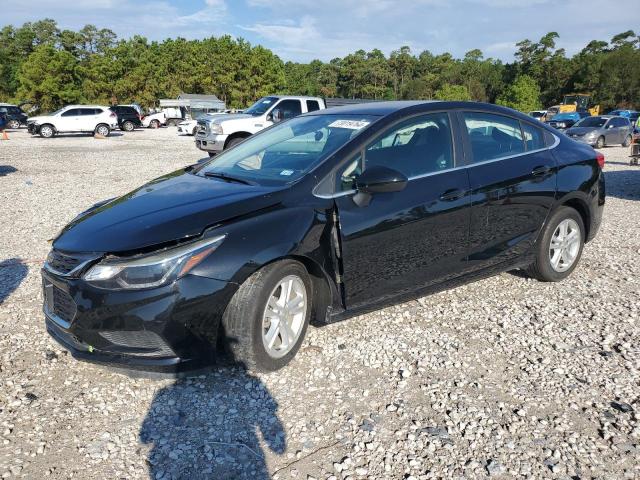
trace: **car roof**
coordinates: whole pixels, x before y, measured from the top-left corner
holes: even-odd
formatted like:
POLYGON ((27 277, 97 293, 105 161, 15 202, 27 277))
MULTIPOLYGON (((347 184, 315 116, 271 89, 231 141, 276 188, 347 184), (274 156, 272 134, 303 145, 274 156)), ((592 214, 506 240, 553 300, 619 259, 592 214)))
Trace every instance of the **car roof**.
POLYGON ((102 105, 92 105, 94 104, 88 105, 79 104, 76 104, 72 105, 68 105, 65 107, 63 108, 109 108, 102 105))
POLYGON ((329 114, 360 115, 386 116, 406 110, 411 113, 448 110, 461 109, 473 111, 484 111, 488 113, 492 113, 513 116, 529 122, 536 120, 527 115, 512 109, 493 104, 479 102, 457 101, 425 100, 405 100, 401 101, 385 101, 350 104, 316 111, 304 114, 305 116, 329 114))

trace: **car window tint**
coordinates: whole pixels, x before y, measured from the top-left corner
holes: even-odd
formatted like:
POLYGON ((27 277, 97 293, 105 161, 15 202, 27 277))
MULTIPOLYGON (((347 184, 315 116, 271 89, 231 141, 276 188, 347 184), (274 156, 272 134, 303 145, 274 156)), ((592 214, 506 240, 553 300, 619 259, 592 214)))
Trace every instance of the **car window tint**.
POLYGON ((319 102, 315 100, 308 100, 306 101, 307 111, 310 112, 316 111, 320 109, 319 104, 319 102))
POLYGON ((523 153, 525 149, 519 120, 495 114, 472 112, 465 112, 463 115, 469 136, 474 162, 486 161, 523 153))
POLYGON ((82 108, 84 109, 80 109, 80 115, 85 116, 95 115, 96 113, 96 109, 86 108, 82 108))
POLYGON ((80 110, 81 109, 69 109, 61 114, 61 116, 65 117, 72 116, 76 116, 81 115, 80 110))
POLYGON ((453 166, 453 158, 450 123, 447 113, 435 113, 414 117, 390 128, 366 147, 364 159, 360 153, 339 170, 336 177, 336 191, 348 191, 354 188, 355 179, 361 174, 365 167, 376 165, 385 166, 399 171, 408 177, 444 170, 453 166))
POLYGON ((301 104, 299 100, 287 99, 289 100, 284 100, 279 103, 276 107, 281 111, 283 115, 283 119, 289 119, 301 114, 302 112, 301 108, 301 104))
POLYGON ((527 123, 522 122, 522 131, 523 131, 526 148, 529 151, 534 150, 541 149, 546 147, 544 137, 544 133, 541 129, 531 125, 527 123))

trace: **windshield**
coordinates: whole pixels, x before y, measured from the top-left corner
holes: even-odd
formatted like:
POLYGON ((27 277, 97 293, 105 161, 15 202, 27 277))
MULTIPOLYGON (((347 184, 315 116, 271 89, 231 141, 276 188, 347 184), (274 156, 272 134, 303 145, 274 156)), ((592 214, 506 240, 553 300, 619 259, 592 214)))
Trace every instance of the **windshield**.
POLYGON ((358 134, 378 117, 370 115, 312 115, 293 118, 251 137, 236 147, 220 155, 197 170, 197 174, 202 176, 217 174, 263 185, 277 186, 292 182, 301 177, 358 134))
POLYGON ((271 106, 273 106, 278 99, 278 97, 263 97, 247 109, 243 111, 243 113, 252 115, 257 116, 264 114, 271 106))
POLYGON ((586 117, 574 125, 574 127, 598 127, 596 128, 602 127, 606 124, 607 120, 606 118, 598 117, 586 117))
POLYGON ((64 107, 56 111, 49 114, 47 115, 50 116, 54 116, 59 114, 64 111, 66 107, 64 107))

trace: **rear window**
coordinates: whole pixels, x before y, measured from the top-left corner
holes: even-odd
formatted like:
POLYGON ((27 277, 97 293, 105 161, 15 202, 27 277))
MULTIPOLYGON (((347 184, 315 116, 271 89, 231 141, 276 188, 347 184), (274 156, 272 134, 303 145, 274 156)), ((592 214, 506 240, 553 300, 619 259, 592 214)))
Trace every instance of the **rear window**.
POLYGON ((464 119, 472 149, 474 162, 479 162, 497 159, 523 153, 525 148, 519 121, 513 118, 494 114, 475 112, 463 112, 464 119))

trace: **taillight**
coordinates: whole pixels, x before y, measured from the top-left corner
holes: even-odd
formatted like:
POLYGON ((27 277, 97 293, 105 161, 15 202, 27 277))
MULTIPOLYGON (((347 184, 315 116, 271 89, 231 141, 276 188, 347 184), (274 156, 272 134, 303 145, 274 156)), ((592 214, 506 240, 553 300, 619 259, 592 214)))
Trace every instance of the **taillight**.
POLYGON ((596 152, 596 159, 598 164, 601 169, 604 168, 605 162, 605 156, 600 152, 596 152))

